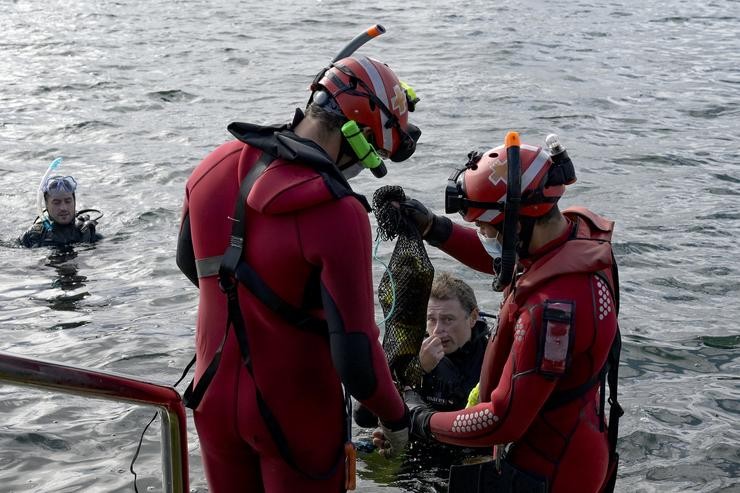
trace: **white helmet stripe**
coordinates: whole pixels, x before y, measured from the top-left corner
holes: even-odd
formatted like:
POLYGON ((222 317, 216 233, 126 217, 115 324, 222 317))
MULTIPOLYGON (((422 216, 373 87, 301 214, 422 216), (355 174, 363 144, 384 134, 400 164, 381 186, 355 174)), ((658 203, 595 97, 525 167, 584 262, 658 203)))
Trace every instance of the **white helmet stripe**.
MULTIPOLYGON (((538 154, 534 160, 522 176, 521 185, 522 191, 526 190, 541 171, 550 157, 546 151, 540 149, 538 154)), ((477 219, 478 221, 485 222, 495 221, 502 212, 495 209, 491 209, 483 212, 477 219)), ((521 148, 536 152, 539 148, 523 144, 521 148)), ((506 202, 506 193, 495 202, 506 202)))
POLYGON ((490 210, 485 210, 476 220, 483 222, 490 222, 497 218, 500 213, 501 215, 501 212, 497 210, 493 209, 488 209, 490 210))
MULTIPOLYGON (((522 174, 521 185, 522 192, 527 189, 542 170, 545 164, 550 157, 548 153, 541 149, 537 156, 525 172, 522 174)), ((536 151, 537 147, 525 146, 523 144, 522 148, 526 148, 529 150, 536 151)))
MULTIPOLYGON (((373 64, 367 57, 361 56, 355 58, 367 73, 370 78, 375 94, 383 103, 387 108, 391 107, 389 103, 385 86, 382 78, 373 64)), ((378 147, 388 150, 392 150, 394 146, 392 128, 386 128, 388 118, 382 110, 378 109, 381 119, 381 126, 383 130, 383 143, 378 143, 378 147)))

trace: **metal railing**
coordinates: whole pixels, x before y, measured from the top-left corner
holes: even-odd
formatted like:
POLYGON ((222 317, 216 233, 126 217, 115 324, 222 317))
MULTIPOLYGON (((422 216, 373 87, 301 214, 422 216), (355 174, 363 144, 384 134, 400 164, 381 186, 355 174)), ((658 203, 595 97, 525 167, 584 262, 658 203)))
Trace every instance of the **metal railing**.
POLYGON ((41 360, 22 357, 0 352, 0 383, 5 382, 19 386, 32 387, 95 398, 128 403, 157 408, 162 422, 161 435, 163 486, 164 491, 176 493, 185 493, 189 491, 186 415, 181 396, 174 388, 142 381, 131 377, 85 369, 41 360))

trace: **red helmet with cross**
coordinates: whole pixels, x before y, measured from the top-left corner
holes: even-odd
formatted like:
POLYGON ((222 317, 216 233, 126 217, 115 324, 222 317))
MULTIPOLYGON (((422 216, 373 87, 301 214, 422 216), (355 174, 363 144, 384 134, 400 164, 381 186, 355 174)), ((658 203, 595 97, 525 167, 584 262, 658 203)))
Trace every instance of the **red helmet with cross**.
POLYGON ((385 64, 377 60, 364 56, 350 56, 334 62, 311 89, 323 89, 331 95, 347 118, 355 121, 362 127, 369 127, 372 132, 374 146, 395 161, 403 161, 413 154, 420 130, 408 122, 408 113, 414 109, 409 107, 409 97, 403 85, 393 71, 385 64))
MULTIPOLYGON (((565 191, 565 184, 548 186, 548 174, 553 166, 553 162, 549 153, 541 147, 522 144, 520 148, 521 188, 521 203, 519 216, 538 217, 545 215, 555 204, 565 191)), ((507 179, 508 171, 506 147, 499 146, 484 153, 474 168, 467 169, 458 178, 458 186, 467 200, 482 203, 505 203, 507 192, 507 179)), ((469 207, 460 213, 467 222, 479 221, 494 224, 502 223, 504 216, 503 210, 469 207)))

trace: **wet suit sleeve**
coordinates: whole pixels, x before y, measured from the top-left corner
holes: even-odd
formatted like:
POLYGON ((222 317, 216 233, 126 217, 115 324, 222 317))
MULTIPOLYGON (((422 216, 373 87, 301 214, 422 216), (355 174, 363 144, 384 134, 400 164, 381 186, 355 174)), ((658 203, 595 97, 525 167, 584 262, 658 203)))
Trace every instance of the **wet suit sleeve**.
POLYGON ((490 395, 490 401, 459 411, 436 413, 430 419, 430 432, 441 442, 464 446, 487 446, 517 441, 529 427, 553 391, 558 382, 557 378, 546 377, 537 371, 537 355, 539 336, 537 325, 532 323, 532 315, 530 311, 522 311, 519 315, 514 331, 514 339, 498 385, 490 395))
POLYGON ((301 236, 307 260, 320 268, 321 295, 329 330, 330 347, 333 364, 342 381, 350 393, 387 424, 402 421, 405 414, 404 404, 394 385, 379 339, 379 330, 375 323, 371 261, 371 233, 367 212, 355 198, 346 197, 322 207, 312 213, 313 218, 302 223, 301 236))
POLYGON ((42 237, 41 230, 38 225, 38 223, 34 223, 31 227, 20 236, 19 241, 22 246, 29 248, 31 248, 39 245, 41 241, 42 237))
POLYGON ((180 230, 178 236, 176 258, 176 262, 179 268, 196 287, 199 285, 195 258, 190 225, 190 219, 188 207, 188 199, 186 198, 183 207, 183 213, 180 230))
POLYGON ((448 239, 438 247, 443 251, 468 266, 478 271, 490 274, 494 274, 493 265, 493 260, 483 247, 478 237, 475 229, 457 224, 453 222, 452 232, 448 239))

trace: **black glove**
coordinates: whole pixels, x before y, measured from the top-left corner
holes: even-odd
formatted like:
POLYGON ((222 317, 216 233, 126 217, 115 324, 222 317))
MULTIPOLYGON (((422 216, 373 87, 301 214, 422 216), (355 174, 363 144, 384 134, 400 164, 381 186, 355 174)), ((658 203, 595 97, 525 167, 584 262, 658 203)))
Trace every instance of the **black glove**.
POLYGON ((426 441, 430 441, 434 440, 430 430, 430 420, 435 411, 432 407, 427 404, 422 397, 414 390, 409 389, 404 392, 404 400, 409 410, 410 424, 409 434, 418 439, 426 441))
POLYGON ((403 215, 409 219, 416 227, 422 237, 426 234, 431 227, 435 215, 422 203, 415 199, 408 199, 400 203, 400 209, 403 215))
POLYGON ((421 236, 433 246, 439 246, 448 239, 452 232, 452 223, 448 218, 434 214, 422 203, 415 199, 408 199, 400 203, 400 210, 405 217, 409 218, 411 222, 415 225, 421 236))

